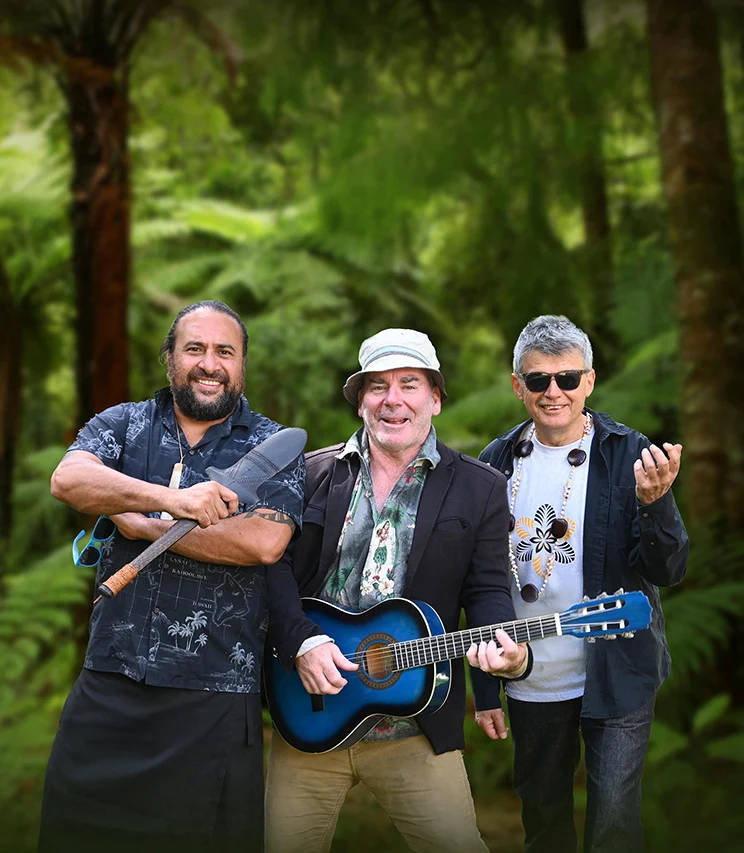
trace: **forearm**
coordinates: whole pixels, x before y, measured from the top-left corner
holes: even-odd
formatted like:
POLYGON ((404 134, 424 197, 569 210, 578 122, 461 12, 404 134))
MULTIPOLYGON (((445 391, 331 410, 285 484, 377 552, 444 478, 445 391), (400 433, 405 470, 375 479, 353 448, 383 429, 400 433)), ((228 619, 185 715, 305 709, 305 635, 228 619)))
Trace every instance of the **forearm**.
MULTIPOLYGON (((195 528, 169 549, 188 558, 216 564, 242 566, 274 564, 281 557, 291 537, 294 525, 286 516, 282 516, 286 521, 271 520, 259 514, 260 510, 254 513, 246 513, 223 520, 206 528, 195 528)), ((140 516, 127 516, 127 536, 155 542, 175 522, 140 516)))
POLYGON ((105 466, 96 457, 84 451, 73 451, 62 460, 52 475, 51 492, 54 497, 77 510, 84 513, 111 515, 126 512, 154 512, 167 509, 168 488, 133 478, 105 466))
POLYGON ((630 554, 629 564, 638 574, 657 586, 669 586, 680 582, 684 577, 689 549, 689 542, 684 525, 670 490, 660 499, 649 505, 642 505, 637 508, 638 515, 633 526, 636 542, 630 554))

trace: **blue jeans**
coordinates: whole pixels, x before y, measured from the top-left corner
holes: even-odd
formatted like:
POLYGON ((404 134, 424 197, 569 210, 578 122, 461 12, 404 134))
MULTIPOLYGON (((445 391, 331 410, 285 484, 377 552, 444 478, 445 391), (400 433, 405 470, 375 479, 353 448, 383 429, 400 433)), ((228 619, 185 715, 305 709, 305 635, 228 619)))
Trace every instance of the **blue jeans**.
POLYGON ((639 853, 644 849, 641 822, 641 780, 653 717, 655 700, 632 713, 617 718, 593 719, 581 717, 582 698, 560 702, 537 703, 509 699, 508 704, 511 730, 514 742, 514 787, 522 802, 522 819, 526 835, 525 853, 577 853, 577 839, 573 809, 574 776, 580 760, 580 733, 584 740, 587 794, 584 853, 639 853))

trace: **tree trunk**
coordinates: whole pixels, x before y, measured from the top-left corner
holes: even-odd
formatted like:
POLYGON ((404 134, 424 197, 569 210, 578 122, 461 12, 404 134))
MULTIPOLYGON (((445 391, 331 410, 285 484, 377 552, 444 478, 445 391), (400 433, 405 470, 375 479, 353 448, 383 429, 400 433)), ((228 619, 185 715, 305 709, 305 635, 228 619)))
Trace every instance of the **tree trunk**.
POLYGON ((667 200, 671 251, 676 269, 683 373, 682 415, 685 449, 687 516, 693 526, 723 520, 734 533, 744 520, 744 442, 741 425, 744 421, 744 394, 736 381, 744 367, 741 295, 744 290, 740 228, 723 95, 717 19, 707 0, 647 0, 652 85, 659 137, 664 189, 667 200))
POLYGON ((78 423, 82 424, 97 412, 128 399, 128 356, 127 313, 130 271, 130 196, 127 142, 128 126, 128 91, 126 73, 118 74, 97 67, 95 79, 68 78, 63 86, 68 105, 73 162, 71 222, 73 230, 73 256, 78 324, 77 385, 78 399, 78 423))
POLYGON ((20 420, 19 416, 21 399, 21 322, 19 314, 4 267, 0 263, 0 315, 3 319, 3 331, 0 337, 0 544, 10 536, 12 517, 12 491, 15 448, 20 420))
POLYGON ((600 376, 605 376, 617 369, 621 348, 619 339, 610 322, 614 301, 614 282, 612 252, 612 238, 605 178, 602 145, 602 119, 592 75, 588 73, 590 61, 588 38, 584 10, 584 0, 555 0, 558 22, 567 65, 569 106, 577 131, 577 173, 579 182, 585 241, 586 277, 592 288, 593 320, 590 330, 595 350, 596 368, 600 376))

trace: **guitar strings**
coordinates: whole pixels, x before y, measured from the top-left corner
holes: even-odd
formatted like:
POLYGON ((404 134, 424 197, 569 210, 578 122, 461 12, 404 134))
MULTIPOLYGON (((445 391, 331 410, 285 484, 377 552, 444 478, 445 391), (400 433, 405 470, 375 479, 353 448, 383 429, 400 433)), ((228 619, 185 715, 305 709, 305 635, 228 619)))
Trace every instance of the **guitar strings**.
MULTIPOLYGON (((518 626, 514 623, 509 623, 470 629, 468 631, 428 636, 386 644, 382 648, 358 651, 343 656, 352 663, 360 664, 364 662, 371 664, 379 663, 385 658, 395 655, 396 647, 403 657, 412 657, 433 651, 437 653, 441 652, 440 644, 443 640, 445 655, 449 653, 448 644, 452 644, 453 657, 463 657, 472 644, 492 640, 496 641, 494 634, 496 629, 505 630, 512 640, 518 643, 557 636, 554 615, 536 617, 518 626), (547 634, 542 630, 546 627, 553 630, 547 634), (475 639, 474 634, 480 634, 480 639, 475 639)), ((617 624, 617 628, 610 629, 618 633, 628 628, 619 620, 608 620, 594 624, 582 625, 590 630, 605 629, 617 624)), ((422 665, 435 661, 427 661, 413 666, 422 665)), ((560 619, 561 628, 566 623, 560 619)))

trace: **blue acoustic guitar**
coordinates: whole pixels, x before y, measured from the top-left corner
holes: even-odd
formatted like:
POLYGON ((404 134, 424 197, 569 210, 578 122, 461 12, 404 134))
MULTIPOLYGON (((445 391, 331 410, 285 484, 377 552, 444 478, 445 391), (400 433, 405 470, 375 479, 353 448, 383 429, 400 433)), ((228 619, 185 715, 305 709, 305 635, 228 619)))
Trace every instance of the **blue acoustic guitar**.
POLYGON ((426 603, 393 597, 359 614, 319 599, 303 598, 304 611, 324 632, 333 638, 344 655, 360 665, 357 671, 343 673, 349 682, 338 694, 322 696, 307 694, 295 669, 287 673, 274 655, 266 660, 264 674, 269 707, 275 727, 290 745, 309 754, 351 747, 387 715, 409 717, 438 710, 449 695, 452 659, 464 657, 471 644, 494 639, 495 629, 502 629, 516 642, 533 641, 549 637, 569 635, 586 639, 631 637, 633 632, 648 627, 652 609, 646 596, 641 591, 619 592, 578 603, 563 612, 445 634, 438 613, 426 603))

